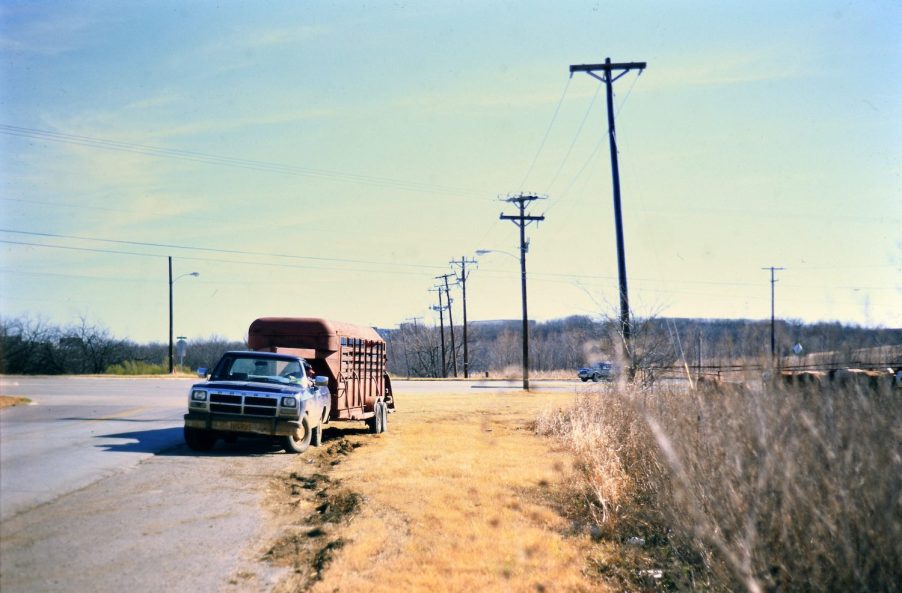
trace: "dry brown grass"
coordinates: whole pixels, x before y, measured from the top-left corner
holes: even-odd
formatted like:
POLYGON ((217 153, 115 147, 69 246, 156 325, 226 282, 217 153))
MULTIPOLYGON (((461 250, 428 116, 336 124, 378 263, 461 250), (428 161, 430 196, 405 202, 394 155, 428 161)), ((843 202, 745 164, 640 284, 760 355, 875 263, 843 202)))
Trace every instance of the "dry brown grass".
POLYGON ((20 405, 25 405, 31 402, 31 400, 27 398, 14 396, 0 395, 0 409, 20 405))
MULTIPOLYGON (((542 415, 536 429, 564 441, 579 457, 581 479, 570 486, 570 505, 575 513, 590 512, 600 524, 600 536, 615 543, 633 535, 645 540, 635 560, 625 555, 614 556, 616 582, 631 587, 643 562, 656 561, 665 574, 655 582, 659 589, 721 591, 898 591, 902 564, 902 401, 900 394, 860 392, 850 389, 813 393, 769 388, 753 394, 746 390, 722 389, 698 393, 602 389, 585 392, 572 408, 542 415)), ((611 564, 598 568, 611 577, 611 564)))
MULTIPOLYGON (((549 442, 533 433, 534 418, 547 405, 566 406, 573 398, 572 394, 493 395, 466 393, 440 395, 407 395, 398 398, 399 411, 390 416, 389 433, 377 436, 343 431, 343 442, 361 445, 348 455, 325 457, 322 449, 296 463, 296 475, 327 471, 330 483, 354 492, 360 502, 353 515, 330 525, 307 520, 286 533, 288 549, 301 549, 301 565, 287 563, 296 570, 279 586, 278 591, 354 592, 393 591, 599 591, 598 579, 584 575, 589 537, 570 536, 570 525, 555 509, 551 494, 572 470, 569 452, 549 450, 549 442), (328 561, 318 576, 305 564, 331 544, 328 561), (323 529, 309 537, 313 527, 323 529)), ((300 494, 300 515, 310 517, 317 498, 300 494)), ((285 488, 291 489, 284 480, 279 488, 282 510, 287 511, 285 488)))

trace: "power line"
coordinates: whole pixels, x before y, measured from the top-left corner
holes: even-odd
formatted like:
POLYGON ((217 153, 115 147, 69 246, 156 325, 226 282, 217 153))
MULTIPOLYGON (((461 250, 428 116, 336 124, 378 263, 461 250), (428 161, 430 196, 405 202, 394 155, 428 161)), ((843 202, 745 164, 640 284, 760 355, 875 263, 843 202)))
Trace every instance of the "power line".
POLYGON ((532 171, 545 145, 551 130, 556 120, 562 104, 569 88, 572 78, 568 78, 560 98, 557 104, 551 120, 535 155, 521 182, 519 191, 522 191, 528 178, 532 171))
POLYGON ((596 90, 571 142, 569 147, 546 189, 546 193, 550 192, 551 189, 569 158, 576 143, 580 136, 586 122, 596 101, 602 87, 599 84, 596 90))
MULTIPOLYGON (((246 265, 257 267, 267 267, 311 270, 325 270, 337 272, 355 272, 421 276, 420 272, 397 270, 389 271, 370 268, 341 268, 307 265, 296 265, 280 263, 234 260, 214 258, 206 258, 190 256, 180 256, 179 260, 246 265)), ((141 253, 116 250, 56 245, 19 241, 0 240, 0 243, 6 244, 86 252, 162 258, 169 256, 161 254, 141 253)))
POLYGON ((81 146, 117 152, 124 152, 212 165, 246 169, 265 172, 308 177, 347 182, 365 185, 456 196, 466 195, 474 196, 475 192, 469 189, 444 186, 357 174, 256 160, 238 158, 199 152, 153 146, 31 128, 0 124, 0 134, 81 146))
POLYGON ((328 262, 364 264, 384 265, 417 268, 432 270, 443 269, 439 266, 390 262, 383 262, 371 260, 362 260, 339 258, 330 258, 314 256, 302 256, 298 255, 214 248, 188 246, 173 244, 132 241, 81 236, 6 229, 0 229, 0 232, 32 236, 90 241, 114 244, 129 245, 158 248, 173 249, 255 256, 272 257, 328 262))

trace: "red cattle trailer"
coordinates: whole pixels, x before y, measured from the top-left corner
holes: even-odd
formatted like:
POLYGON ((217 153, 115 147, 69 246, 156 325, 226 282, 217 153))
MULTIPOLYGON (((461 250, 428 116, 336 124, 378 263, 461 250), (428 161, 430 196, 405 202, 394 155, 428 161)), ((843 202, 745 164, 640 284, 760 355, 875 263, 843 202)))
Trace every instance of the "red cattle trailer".
POLYGON ((373 432, 383 432, 387 427, 387 413, 395 409, 390 380, 386 372, 386 343, 373 328, 315 318, 260 318, 251 323, 248 333, 248 347, 253 350, 294 354, 302 357, 312 365, 315 374, 328 377, 331 397, 329 421, 358 420, 366 421, 373 432))

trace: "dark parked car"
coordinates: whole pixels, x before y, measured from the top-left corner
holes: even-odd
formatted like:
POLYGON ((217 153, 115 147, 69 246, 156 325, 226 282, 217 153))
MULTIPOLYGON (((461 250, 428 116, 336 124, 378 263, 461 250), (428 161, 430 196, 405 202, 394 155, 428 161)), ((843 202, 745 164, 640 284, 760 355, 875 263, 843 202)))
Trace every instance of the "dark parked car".
POLYGON ((596 363, 588 367, 578 369, 578 376, 584 383, 591 379, 594 383, 600 380, 609 381, 613 380, 615 373, 613 363, 605 361, 596 363))

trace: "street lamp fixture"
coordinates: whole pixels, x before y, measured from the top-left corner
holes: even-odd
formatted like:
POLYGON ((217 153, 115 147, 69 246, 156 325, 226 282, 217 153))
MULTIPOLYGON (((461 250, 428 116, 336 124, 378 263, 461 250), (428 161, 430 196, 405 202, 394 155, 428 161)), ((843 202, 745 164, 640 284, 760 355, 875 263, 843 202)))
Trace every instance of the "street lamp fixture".
MULTIPOLYGON (((519 257, 513 254, 506 251, 501 250, 482 249, 474 251, 477 256, 483 256, 488 254, 497 253, 506 255, 515 259, 519 261, 519 257)), ((528 242, 525 250, 528 252, 528 242)))
POLYGON ((200 272, 193 272, 182 274, 174 278, 172 275, 172 257, 168 256, 169 282, 169 337, 168 364, 169 374, 172 374, 174 370, 173 357, 173 351, 174 347, 173 340, 173 284, 179 279, 186 276, 198 277, 200 272))

